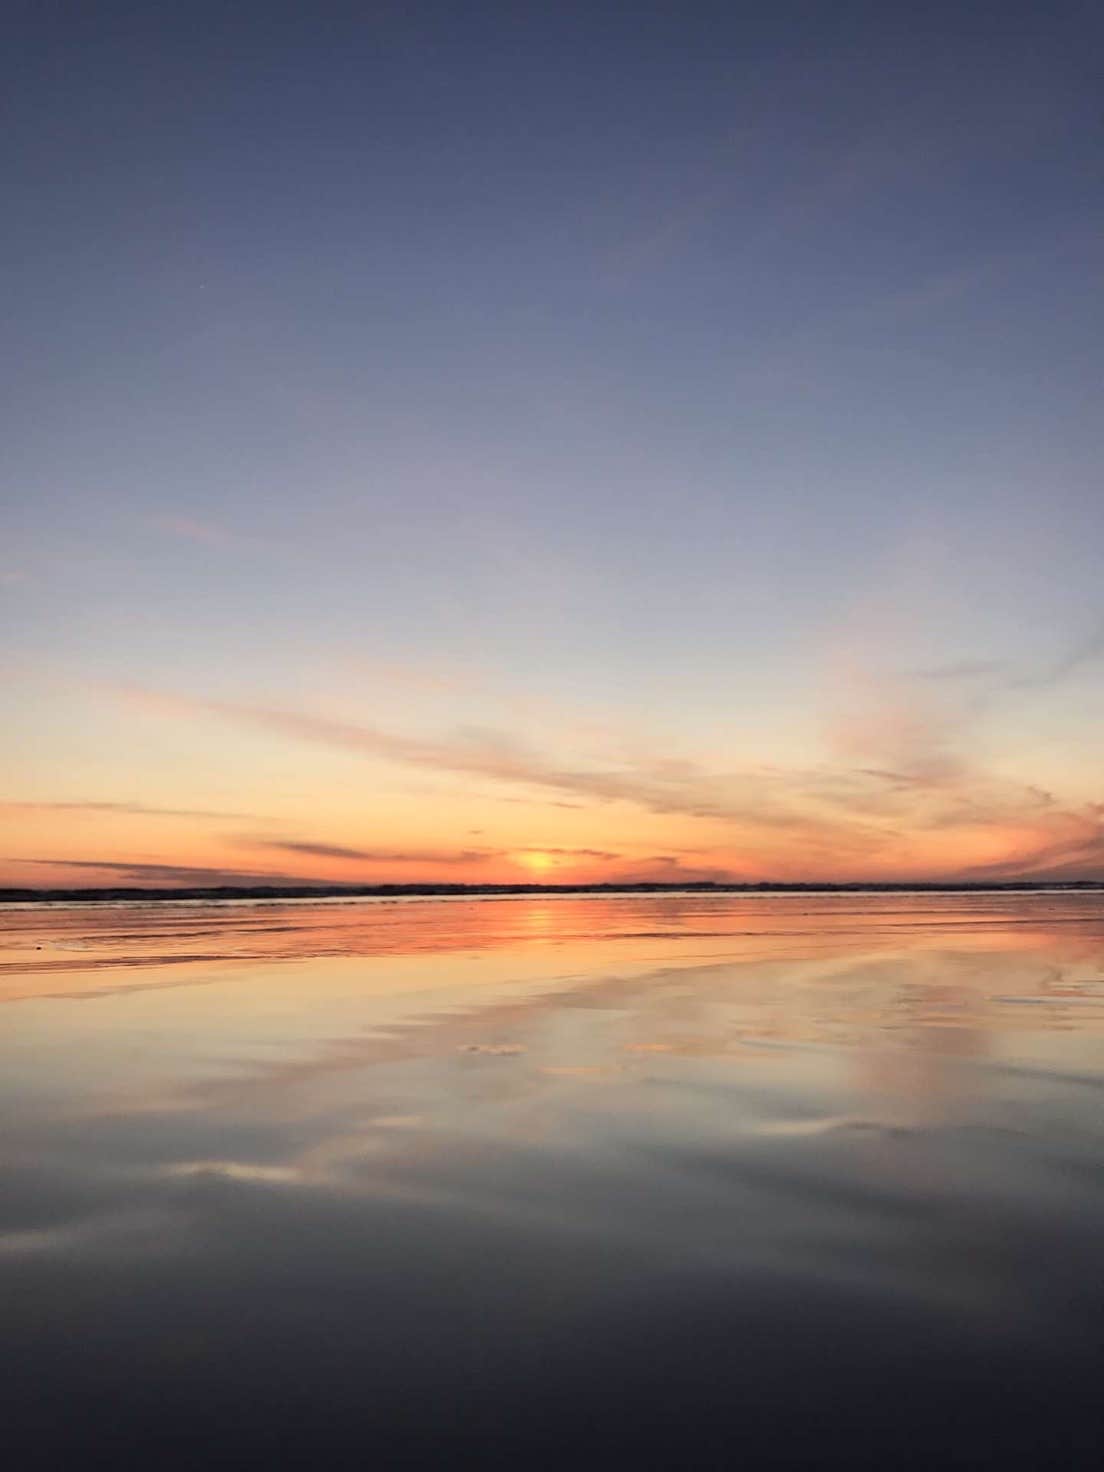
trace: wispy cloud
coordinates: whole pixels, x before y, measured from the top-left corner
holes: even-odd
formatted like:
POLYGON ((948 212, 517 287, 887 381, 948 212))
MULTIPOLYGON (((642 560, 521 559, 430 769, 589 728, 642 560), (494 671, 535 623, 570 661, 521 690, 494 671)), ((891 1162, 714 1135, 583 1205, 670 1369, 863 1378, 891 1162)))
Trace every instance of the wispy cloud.
MULTIPOLYGON (((807 830, 812 826, 833 826, 827 816, 816 820, 790 803, 793 776, 765 769, 749 772, 718 773, 689 760, 624 758, 619 767, 591 768, 559 764, 505 732, 467 726, 436 740, 404 735, 365 724, 331 719, 280 708, 221 701, 196 700, 130 690, 127 698, 161 715, 209 715, 288 738, 355 752, 415 767, 484 778, 509 785, 554 791, 600 803, 628 803, 656 813, 748 823, 780 829, 807 830)), ((853 838, 858 823, 853 817, 847 825, 853 838)), ((842 826, 836 837, 847 842, 842 826)))
POLYGON ((1094 804, 1079 812, 1058 812, 1048 815, 1035 832, 1024 833, 1015 851, 1004 860, 971 866, 963 871, 963 877, 976 880, 1028 878, 1058 880, 1076 878, 1104 878, 1104 804, 1094 804))
POLYGON ((1009 662, 977 659, 963 659, 932 666, 904 671, 900 678, 925 682, 955 684, 964 687, 972 684, 983 688, 991 695, 1048 689, 1059 684, 1068 677, 1104 658, 1104 617, 1087 634, 1071 643, 1047 664, 1033 670, 1017 670, 1009 662))
MULTIPOLYGON (((586 806, 625 803, 655 814, 708 821, 730 832, 718 869, 696 868, 695 877, 774 875, 945 876, 961 871, 971 859, 1007 869, 1006 878, 1045 862, 1096 863, 1091 813, 1083 807, 1064 806, 1048 790, 988 773, 969 758, 965 737, 977 713, 968 678, 869 680, 846 690, 831 730, 837 760, 802 768, 766 764, 728 772, 694 761, 622 753, 615 764, 595 766, 561 762, 502 731, 462 728, 432 739, 279 707, 131 692, 129 698, 146 710, 179 718, 213 717, 284 738, 340 749, 417 768, 478 778, 523 792, 556 794, 586 806), (1069 842, 1069 851, 1049 856, 1052 845, 1069 842)), ((272 851, 363 862, 477 864, 498 852, 464 848, 417 852, 289 839, 272 840, 272 851)), ((566 850, 578 862, 616 863, 614 849, 566 850)), ((648 860, 651 874, 664 855, 648 860)))
POLYGON ((992 693, 1026 691, 1050 688, 1083 668, 1104 658, 1104 617, 1081 638, 1073 641, 1059 654, 1048 663, 1037 669, 1017 672, 1007 661, 965 659, 903 671, 900 679, 954 684, 965 686, 973 682, 987 686, 992 693))
POLYGON ((906 677, 926 681, 947 681, 960 682, 988 678, 1000 675, 1007 667, 1002 661, 964 659, 908 671, 906 677))
MULTIPOLYGON (((549 807, 573 811, 583 811, 586 807, 586 803, 552 799, 545 799, 544 805, 549 807)), ((527 799, 506 795, 498 795, 495 800, 502 803, 514 805, 528 805, 527 799)))
POLYGON ((22 801, 0 800, 0 811, 26 814, 56 812, 87 813, 101 813, 227 820, 248 820, 259 818, 256 814, 222 810, 159 807, 131 801, 22 801))
POLYGON ((1104 618, 1080 640, 1073 643, 1049 665, 1041 670, 1011 679, 1007 682, 1007 688, 1015 690, 1045 689, 1055 685, 1085 666, 1094 663, 1104 657, 1104 618))
POLYGON ((179 515, 160 515, 150 519, 149 524, 151 528, 172 538, 194 543, 207 548, 228 551, 252 547, 256 544, 254 539, 245 537, 209 520, 179 515))
MULTIPOLYGON (((970 758, 970 728, 1001 691, 1042 683, 1042 678, 1008 681, 1002 665, 965 660, 893 678, 869 678, 854 682, 832 733, 841 752, 869 759, 852 774, 864 780, 849 791, 845 801, 855 807, 880 814, 899 825, 906 842, 940 840, 950 859, 942 871, 948 878, 991 879, 1099 877, 1104 869, 1104 808, 1094 802, 1069 804, 1039 784, 1001 777, 970 758), (953 854, 956 843, 962 849, 1004 850, 1000 857, 967 864, 953 854)), ((1084 640, 1048 673, 1054 680, 1096 655, 1103 638, 1084 640)))
POLYGON ((1098 229, 1078 226, 1057 230, 1051 225, 1022 245, 989 253, 854 301, 850 306, 813 317, 780 338, 740 379, 748 387, 768 385, 776 389, 786 384, 795 388, 809 378, 838 371, 836 351, 839 341, 882 333, 892 328, 906 330, 911 321, 928 318, 932 313, 971 296, 1002 289, 1007 291, 1017 272, 1028 270, 1045 260, 1096 241, 1098 229))

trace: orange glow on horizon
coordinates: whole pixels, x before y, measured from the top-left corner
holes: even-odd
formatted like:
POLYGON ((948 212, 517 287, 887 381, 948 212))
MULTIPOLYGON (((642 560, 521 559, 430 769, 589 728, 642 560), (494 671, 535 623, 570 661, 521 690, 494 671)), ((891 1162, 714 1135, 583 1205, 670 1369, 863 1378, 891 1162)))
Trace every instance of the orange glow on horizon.
POLYGON ((464 732, 433 738, 378 730, 365 719, 341 721, 251 705, 94 693, 79 723, 51 711, 50 730, 90 743, 101 759, 61 766, 50 752, 0 804, 0 885, 23 888, 176 887, 307 884, 723 882, 893 882, 1104 877, 1104 819, 1093 772, 1070 765, 1064 786, 1041 765, 1038 783, 1025 745, 1010 771, 935 719, 933 696, 894 687, 881 701, 867 690, 840 702, 870 717, 856 746, 853 724, 802 763, 770 762, 715 750, 677 759, 659 742, 611 747, 588 728, 582 745, 564 720, 533 739, 464 732))

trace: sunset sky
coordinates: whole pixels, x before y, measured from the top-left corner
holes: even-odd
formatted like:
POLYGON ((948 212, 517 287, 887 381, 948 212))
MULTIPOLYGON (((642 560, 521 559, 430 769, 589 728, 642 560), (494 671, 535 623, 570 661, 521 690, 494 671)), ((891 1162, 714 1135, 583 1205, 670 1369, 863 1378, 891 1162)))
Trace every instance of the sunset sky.
POLYGON ((0 884, 33 886, 284 881, 1104 878, 1104 363, 1101 57, 1104 11, 1090 3, 772 4, 104 4, 16 7, 3 47, 4 514, 0 529, 0 884))

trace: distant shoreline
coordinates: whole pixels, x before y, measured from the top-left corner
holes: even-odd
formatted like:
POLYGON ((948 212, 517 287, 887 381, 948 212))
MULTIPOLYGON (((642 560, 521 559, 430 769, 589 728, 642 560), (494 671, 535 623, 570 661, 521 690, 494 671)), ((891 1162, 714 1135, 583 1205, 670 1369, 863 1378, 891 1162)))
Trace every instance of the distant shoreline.
POLYGON ((324 899, 339 898, 468 897, 647 894, 743 894, 1015 893, 1045 891, 1104 893, 1104 881, 1090 880, 1064 881, 1020 880, 1001 882, 789 882, 725 883, 705 881, 689 883, 653 882, 563 885, 530 883, 482 884, 421 883, 369 885, 241 885, 177 888, 108 887, 70 888, 0 888, 0 904, 67 902, 324 899))

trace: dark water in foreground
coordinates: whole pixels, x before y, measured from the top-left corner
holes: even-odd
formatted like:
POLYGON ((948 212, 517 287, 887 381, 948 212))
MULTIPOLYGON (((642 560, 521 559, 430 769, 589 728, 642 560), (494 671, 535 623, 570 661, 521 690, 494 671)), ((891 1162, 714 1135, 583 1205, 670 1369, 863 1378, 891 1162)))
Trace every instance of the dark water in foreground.
POLYGON ((393 902, 23 908, 0 912, 0 1094, 6 1123, 0 1170, 0 1424, 12 1467, 551 1466, 1097 1466, 1104 1443, 1104 900, 1098 895, 654 896, 393 902))

